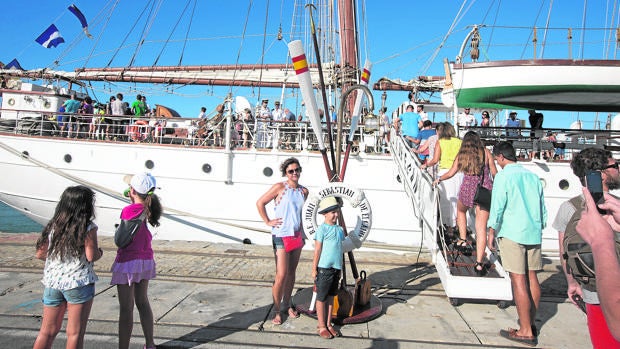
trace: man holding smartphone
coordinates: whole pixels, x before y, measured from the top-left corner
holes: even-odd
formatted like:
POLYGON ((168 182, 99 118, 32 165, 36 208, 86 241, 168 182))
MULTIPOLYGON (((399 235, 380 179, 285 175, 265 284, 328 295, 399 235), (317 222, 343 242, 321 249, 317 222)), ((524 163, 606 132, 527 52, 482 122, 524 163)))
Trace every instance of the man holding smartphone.
MULTIPOLYGON (((591 191, 598 192, 595 172, 600 174, 600 185, 604 194, 611 189, 620 189, 620 175, 617 164, 610 151, 596 148, 587 148, 574 155, 571 164, 572 171, 580 180, 584 187, 589 186, 591 191)), ((593 348, 620 348, 620 343, 614 339, 609 330, 602 311, 596 290, 591 290, 579 284, 567 270, 566 262, 562 257, 561 261, 568 285, 567 296, 576 306, 581 298, 586 304, 587 321, 593 348)), ((563 203, 560 207, 552 225, 558 232, 558 236, 560 255, 564 255, 564 249, 563 242, 566 231, 575 227, 567 227, 570 223, 576 226, 577 222, 571 222, 571 218, 575 212, 584 210, 582 194, 563 203)), ((613 218, 607 215, 608 220, 613 218)))

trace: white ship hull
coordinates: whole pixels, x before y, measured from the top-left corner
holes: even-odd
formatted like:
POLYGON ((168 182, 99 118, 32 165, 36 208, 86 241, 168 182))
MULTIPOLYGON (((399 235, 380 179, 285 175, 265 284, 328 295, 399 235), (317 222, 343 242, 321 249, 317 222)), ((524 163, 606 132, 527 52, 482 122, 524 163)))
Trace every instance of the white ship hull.
MULTIPOLYGON (((96 190, 96 221, 102 234, 111 235, 119 218, 120 209, 128 203, 121 194, 127 185, 122 181, 123 175, 146 171, 153 173, 158 178, 158 193, 165 208, 165 214, 160 227, 153 229, 156 239, 191 240, 221 242, 240 242, 247 238, 257 244, 270 244, 271 240, 267 226, 261 221, 254 203, 272 184, 282 179, 279 170, 280 162, 291 156, 298 157, 304 170, 301 183, 310 189, 311 194, 328 183, 321 154, 315 152, 241 151, 149 144, 67 140, 58 138, 0 135, 0 200, 16 208, 41 224, 45 224, 51 216, 62 191, 69 185, 84 184, 96 190), (19 155, 28 152, 28 158, 19 155), (204 172, 208 166, 211 172, 204 172)), ((350 158, 346 175, 346 184, 362 189, 372 205, 373 225, 367 241, 411 246, 420 244, 419 227, 411 213, 411 206, 402 185, 397 179, 398 172, 390 156, 359 154, 350 158)), ((356 215, 348 217, 345 211, 345 217, 354 226, 356 215)))
MULTIPOLYGON (((111 235, 119 219, 120 210, 128 203, 121 195, 126 186, 122 179, 124 175, 148 170, 158 178, 159 194, 166 211, 161 226, 153 229, 155 238, 160 239, 223 242, 242 242, 245 238, 256 244, 271 244, 269 231, 260 219, 255 206, 256 199, 280 178, 279 165, 285 159, 293 155, 299 159, 304 170, 301 183, 309 187, 311 194, 328 183, 321 154, 315 152, 241 151, 175 146, 135 143, 122 143, 70 140, 48 137, 33 137, 14 135, 0 135, 0 200, 16 208, 41 224, 45 224, 51 216, 62 191, 69 185, 84 184, 96 189, 96 220, 102 235, 111 235), (27 157, 20 155, 25 152, 29 153, 27 157), (210 172, 203 171, 209 166, 210 172)), ((361 153, 350 158, 345 179, 346 184, 363 190, 372 207, 373 224, 367 240, 384 244, 408 246, 418 246, 421 242, 419 208, 412 209, 412 202, 399 179, 399 171, 391 155, 373 155, 361 153)), ((549 214, 543 238, 543 249, 557 250, 557 232, 550 227, 560 205, 564 200, 578 194, 581 187, 567 163, 523 162, 522 164, 540 176, 544 183, 546 204, 549 214), (568 185, 568 189, 560 189, 562 180, 568 185)), ((345 211, 345 221, 351 226, 355 225, 356 213, 345 211)), ((419 177, 414 187, 431 185, 425 178, 419 177)))

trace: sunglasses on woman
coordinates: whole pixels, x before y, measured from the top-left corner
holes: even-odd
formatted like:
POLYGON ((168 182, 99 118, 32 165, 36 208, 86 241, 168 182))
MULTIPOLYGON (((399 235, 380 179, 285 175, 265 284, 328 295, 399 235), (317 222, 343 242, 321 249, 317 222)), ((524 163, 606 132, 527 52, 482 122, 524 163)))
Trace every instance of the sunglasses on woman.
POLYGON ((289 174, 300 173, 302 172, 302 168, 301 167, 297 167, 297 168, 287 170, 286 172, 289 174))

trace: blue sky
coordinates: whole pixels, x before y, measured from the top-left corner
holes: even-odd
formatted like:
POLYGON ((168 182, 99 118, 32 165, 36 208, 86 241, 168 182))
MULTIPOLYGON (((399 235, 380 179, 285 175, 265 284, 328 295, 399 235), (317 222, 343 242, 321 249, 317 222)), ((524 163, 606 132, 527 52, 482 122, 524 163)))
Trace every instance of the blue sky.
MULTIPOLYGON (((251 7, 243 0, 217 1, 198 0, 194 9, 194 1, 164 0, 141 49, 136 53, 135 44, 147 25, 146 14, 139 16, 150 0, 98 1, 77 0, 73 3, 87 16, 94 39, 85 39, 78 21, 66 8, 73 2, 36 0, 4 2, 1 13, 3 49, 0 53, 0 61, 7 63, 16 57, 25 69, 48 67, 61 70, 72 70, 81 66, 96 67, 106 66, 114 54, 111 66, 127 66, 135 53, 135 65, 153 65, 158 56, 158 65, 177 65, 182 56, 182 64, 234 64, 239 56, 239 63, 259 63, 265 46, 264 63, 286 63, 293 12, 292 0, 271 1, 253 1, 251 7), (45 49, 33 40, 53 22, 67 41, 56 48, 45 49), (274 37, 281 25, 285 40, 279 41, 274 37), (240 41, 248 12, 245 40, 240 41), (189 34, 187 30, 192 10, 194 14, 189 34), (163 43, 169 36, 171 41, 164 47, 163 43), (180 16, 187 3, 186 15, 180 16), (263 32, 269 33, 263 43, 263 32), (192 39, 185 42, 185 35, 192 39)), ((360 40, 362 59, 369 58, 373 63, 371 83, 384 76, 405 80, 421 75, 444 75, 442 61, 445 57, 453 61, 471 24, 490 25, 483 30, 481 60, 532 58, 533 50, 530 40, 531 32, 524 27, 538 26, 537 56, 540 56, 546 22, 553 28, 573 28, 573 58, 615 58, 615 45, 604 47, 601 42, 609 33, 604 30, 588 32, 584 39, 587 44, 581 49, 582 34, 580 30, 584 19, 587 27, 606 28, 612 20, 607 0, 589 1, 584 13, 583 2, 574 0, 554 1, 552 14, 548 15, 550 1, 491 1, 434 1, 400 0, 386 1, 368 0, 358 19, 363 27, 360 40), (455 28, 443 43, 441 50, 437 50, 453 23, 455 28)), ((136 93, 146 93, 151 104, 162 104, 175 109, 188 118, 197 116, 201 106, 213 109, 231 89, 220 87, 198 86, 193 87, 96 84, 91 94, 101 101, 121 90, 131 101, 136 93)), ((566 29, 547 31, 544 58, 567 58, 568 48, 565 43, 566 29)), ((254 104, 259 96, 275 100, 282 92, 278 89, 237 89, 231 91, 236 95, 244 95, 254 104)), ((578 116, 574 113, 550 117, 546 112, 545 127, 566 127, 578 116)), ((389 92, 386 106, 391 111, 406 99, 406 92, 389 92)), ((381 104, 380 92, 375 92, 375 104, 381 104)), ((294 100, 289 100, 289 107, 294 110, 294 100)))

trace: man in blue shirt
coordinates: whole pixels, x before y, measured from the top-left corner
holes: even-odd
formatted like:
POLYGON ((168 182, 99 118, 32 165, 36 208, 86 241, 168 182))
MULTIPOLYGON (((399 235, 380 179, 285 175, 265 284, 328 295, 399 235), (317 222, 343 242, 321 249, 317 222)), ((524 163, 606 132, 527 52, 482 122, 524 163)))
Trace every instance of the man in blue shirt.
POLYGON ((517 114, 517 112, 512 110, 509 114, 509 119, 507 120, 506 127, 507 128, 506 133, 507 137, 518 137, 520 134, 520 130, 515 130, 511 128, 519 128, 521 125, 520 120, 516 118, 517 114))
MULTIPOLYGON (((418 147, 421 145, 432 136, 436 134, 436 131, 432 127, 432 121, 428 120, 424 120, 422 129, 419 132, 417 137, 413 141, 416 145, 418 147)), ((424 154, 418 152, 418 156, 423 163, 428 155, 428 151, 425 151, 424 154)))
POLYGON ((503 170, 497 173, 493 183, 491 207, 488 222, 489 234, 488 245, 491 250, 495 249, 494 238, 496 230, 501 254, 503 268, 508 272, 511 280, 514 298, 519 319, 519 329, 500 330, 500 335, 510 340, 533 346, 537 345, 537 332, 533 322, 539 305, 541 292, 536 272, 542 269, 541 245, 542 241, 542 229, 546 226, 547 213, 544 203, 543 190, 540 179, 537 175, 518 164, 515 151, 512 145, 507 142, 500 142, 493 148, 493 154, 498 164, 503 170))
POLYGON ((408 105, 405 112, 400 116, 401 124, 401 133, 406 141, 407 141, 410 147, 416 147, 414 141, 418 134, 419 130, 422 126, 422 120, 419 114, 414 113, 414 109, 413 105, 408 105))

